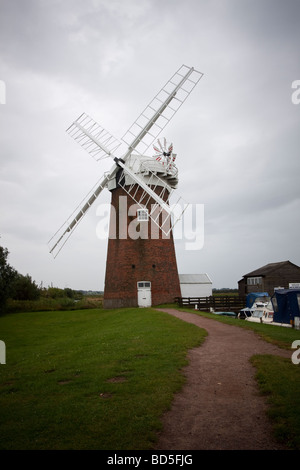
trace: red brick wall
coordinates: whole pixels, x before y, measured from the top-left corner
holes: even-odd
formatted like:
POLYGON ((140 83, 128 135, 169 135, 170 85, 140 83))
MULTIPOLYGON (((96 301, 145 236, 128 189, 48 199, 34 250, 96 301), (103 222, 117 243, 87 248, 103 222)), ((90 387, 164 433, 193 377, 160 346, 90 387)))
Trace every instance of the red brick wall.
MULTIPOLYGON (((115 308, 129 306, 137 306, 137 281, 151 281, 152 306, 162 303, 173 302, 175 297, 180 296, 180 288, 175 251, 172 233, 168 238, 156 228, 157 239, 151 239, 151 221, 141 223, 136 228, 137 232, 143 227, 144 238, 133 239, 128 236, 124 239, 120 239, 119 235, 122 228, 119 224, 120 217, 125 221, 125 227, 131 224, 131 230, 135 231, 134 226, 136 218, 136 213, 132 216, 120 215, 121 209, 119 205, 121 200, 121 206, 127 205, 127 210, 134 202, 120 187, 112 191, 112 204, 116 212, 110 215, 116 215, 116 226, 112 233, 117 238, 109 238, 108 244, 103 308, 115 308), (123 196, 122 200, 118 196, 123 196)), ((153 201, 148 201, 150 206, 153 201)))

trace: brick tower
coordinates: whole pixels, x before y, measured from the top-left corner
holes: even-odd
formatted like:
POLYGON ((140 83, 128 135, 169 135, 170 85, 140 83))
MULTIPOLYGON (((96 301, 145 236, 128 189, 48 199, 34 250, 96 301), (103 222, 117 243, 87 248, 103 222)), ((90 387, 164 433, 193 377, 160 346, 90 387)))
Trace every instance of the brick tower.
MULTIPOLYGON (((128 194, 129 182, 124 180, 120 185, 120 177, 117 173, 117 177, 108 186, 111 191, 110 233, 108 243, 103 308, 112 308, 157 305, 161 303, 173 302, 175 297, 180 297, 180 286, 172 230, 167 234, 148 217, 155 203, 152 198, 148 198, 142 210, 128 194)), ((177 183, 177 169, 174 167, 164 175, 174 187, 177 183)), ((135 195, 135 200, 142 200, 142 189, 135 184, 131 189, 131 194, 135 195)), ((160 183, 161 179, 156 179, 155 192, 160 194, 162 187, 160 183)), ((149 159, 152 163, 152 170, 161 170, 161 164, 149 159)), ((164 200, 167 201, 168 193, 164 194, 164 200)), ((161 213, 159 217, 163 218, 165 214, 161 213)))

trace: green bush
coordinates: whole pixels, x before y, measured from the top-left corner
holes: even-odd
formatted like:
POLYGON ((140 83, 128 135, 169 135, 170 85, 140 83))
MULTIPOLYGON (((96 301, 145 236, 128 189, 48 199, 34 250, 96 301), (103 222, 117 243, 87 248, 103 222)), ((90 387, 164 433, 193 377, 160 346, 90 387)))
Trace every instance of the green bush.
POLYGON ((37 300, 40 296, 40 291, 36 283, 31 278, 28 274, 24 276, 18 273, 15 278, 11 284, 10 292, 10 296, 15 300, 37 300))
POLYGON ((11 285, 15 279, 17 275, 17 271, 8 264, 7 259, 9 253, 7 249, 0 246, 0 313, 5 310, 7 300, 10 296, 11 292, 11 285))

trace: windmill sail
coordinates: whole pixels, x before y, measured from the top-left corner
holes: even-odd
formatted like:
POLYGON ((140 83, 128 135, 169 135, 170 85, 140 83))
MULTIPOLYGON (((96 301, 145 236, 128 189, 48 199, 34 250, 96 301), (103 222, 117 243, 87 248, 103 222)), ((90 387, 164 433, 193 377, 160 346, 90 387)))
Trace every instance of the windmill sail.
POLYGON ((129 149, 133 149, 142 155, 146 153, 149 148, 153 143, 184 102, 202 77, 203 73, 199 72, 192 68, 182 65, 178 70, 164 86, 144 110, 121 139, 129 146, 129 149))
POLYGON ((113 155, 121 144, 118 140, 86 114, 84 112, 78 119, 73 122, 66 132, 86 150, 94 159, 98 161, 113 155))
POLYGON ((62 226, 58 230, 49 241, 48 244, 50 247, 50 253, 52 253, 54 257, 56 257, 72 233, 83 217, 105 187, 110 178, 110 175, 104 175, 104 177, 99 181, 96 184, 80 204, 62 226))
MULTIPOLYGON (((158 213, 164 211, 170 221, 173 214, 168 202, 172 189, 162 180, 162 190, 155 190, 160 184, 158 174, 145 166, 144 172, 148 172, 149 177, 145 178, 141 173, 137 174, 125 163, 134 151, 141 155, 145 153, 164 128, 181 106, 204 74, 184 65, 178 70, 143 111, 138 118, 121 139, 129 146, 121 159, 114 156, 122 143, 104 129, 84 112, 66 131, 96 160, 111 157, 115 162, 110 172, 101 179, 83 201, 76 213, 72 215, 52 238, 49 242, 51 245, 50 252, 57 254, 83 217, 110 180, 114 178, 121 167, 125 174, 129 175, 136 185, 143 188, 143 195, 147 195, 153 199, 159 209, 158 213)), ((129 188, 124 187, 125 191, 131 196, 133 200, 143 207, 143 202, 140 197, 135 199, 136 194, 133 189, 133 185, 129 184, 129 188)), ((152 214, 157 224, 159 219, 152 214)))

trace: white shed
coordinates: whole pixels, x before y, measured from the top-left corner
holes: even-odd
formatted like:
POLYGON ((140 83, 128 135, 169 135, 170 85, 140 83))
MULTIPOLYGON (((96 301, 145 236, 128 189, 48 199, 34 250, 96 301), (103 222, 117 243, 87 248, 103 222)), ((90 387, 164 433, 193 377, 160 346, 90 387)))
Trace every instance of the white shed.
POLYGON ((203 274, 179 274, 180 285, 181 289, 181 297, 206 297, 212 295, 212 282, 207 273, 203 274))

